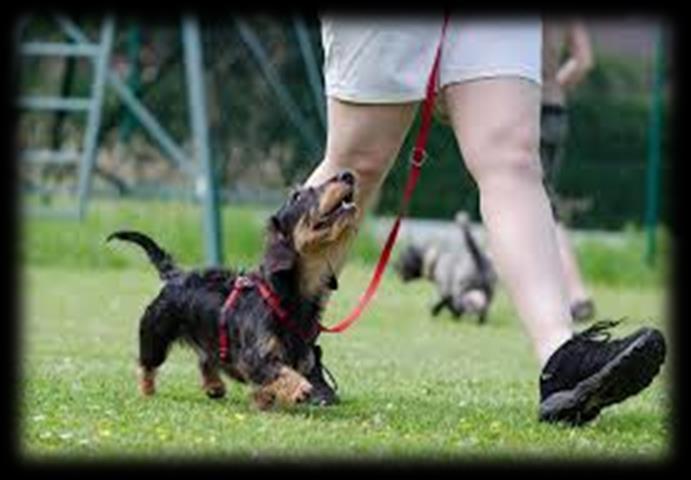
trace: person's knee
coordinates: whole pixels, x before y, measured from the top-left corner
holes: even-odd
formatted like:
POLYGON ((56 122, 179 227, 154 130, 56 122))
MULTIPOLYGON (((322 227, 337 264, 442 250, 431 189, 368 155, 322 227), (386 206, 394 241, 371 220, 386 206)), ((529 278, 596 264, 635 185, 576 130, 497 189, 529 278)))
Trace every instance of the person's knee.
POLYGON ((539 155, 539 142, 536 130, 522 124, 507 128, 488 128, 486 134, 482 136, 464 151, 467 167, 481 188, 486 183, 496 180, 516 181, 536 183, 541 183, 543 178, 543 171, 539 155))
POLYGON ((350 170, 357 176, 360 184, 367 187, 379 184, 388 171, 395 155, 394 149, 388 148, 384 145, 371 147, 355 146, 328 154, 327 158, 332 164, 335 169, 342 170, 350 170))

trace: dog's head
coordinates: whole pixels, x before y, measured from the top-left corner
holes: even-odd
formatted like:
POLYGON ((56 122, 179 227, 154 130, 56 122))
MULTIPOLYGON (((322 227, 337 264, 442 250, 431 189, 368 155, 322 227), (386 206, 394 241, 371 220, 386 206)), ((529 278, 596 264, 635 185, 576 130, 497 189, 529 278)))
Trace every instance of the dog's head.
POLYGON ((356 231, 358 209, 354 202, 356 191, 356 178, 351 172, 343 171, 320 185, 301 188, 293 192, 280 209, 270 218, 268 246, 264 262, 269 274, 274 275, 291 271, 298 271, 300 283, 307 285, 307 290, 319 290, 320 285, 324 284, 332 289, 336 288, 336 280, 331 267, 330 258, 338 257, 347 246, 347 242, 356 231))
POLYGON ((409 245, 402 253, 399 257, 395 267, 404 283, 421 277, 422 275, 423 263, 424 257, 422 249, 414 245, 409 245))

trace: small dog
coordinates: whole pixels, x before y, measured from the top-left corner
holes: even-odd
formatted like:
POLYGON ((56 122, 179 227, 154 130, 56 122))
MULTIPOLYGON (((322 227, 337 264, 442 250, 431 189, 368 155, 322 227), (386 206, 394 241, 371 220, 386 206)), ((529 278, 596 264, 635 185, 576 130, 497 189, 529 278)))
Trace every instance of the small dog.
POLYGON ((353 202, 356 179, 350 172, 343 172, 317 187, 307 187, 295 191, 287 202, 269 219, 267 243, 261 265, 247 274, 216 268, 184 272, 175 265, 170 255, 144 234, 128 231, 115 232, 107 238, 132 242, 143 248, 165 283, 161 291, 146 309, 139 324, 139 386, 143 395, 155 394, 155 373, 165 360, 173 342, 179 341, 192 347, 198 355, 203 389, 211 399, 225 396, 225 387, 219 372, 253 386, 252 401, 262 411, 276 404, 290 405, 305 401, 326 406, 337 401, 335 391, 323 378, 320 347, 315 343, 319 333, 319 318, 328 292, 338 287, 329 259, 347 246, 356 229, 357 208, 353 202))
POLYGON ((452 249, 445 249, 435 244, 423 247, 412 245, 403 251, 397 262, 396 269, 404 282, 422 278, 432 281, 437 287, 440 297, 439 301, 431 308, 432 315, 437 316, 444 307, 448 308, 455 318, 459 318, 464 314, 477 314, 479 323, 485 323, 489 308, 493 299, 497 278, 495 270, 489 258, 483 253, 471 231, 468 215, 460 211, 456 216, 455 222, 461 229, 466 248, 452 249))

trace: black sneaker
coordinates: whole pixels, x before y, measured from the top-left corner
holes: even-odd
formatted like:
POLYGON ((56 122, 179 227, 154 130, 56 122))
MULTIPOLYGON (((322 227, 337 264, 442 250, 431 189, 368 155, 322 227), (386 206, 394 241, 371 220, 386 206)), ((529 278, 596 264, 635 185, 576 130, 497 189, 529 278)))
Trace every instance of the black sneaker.
POLYGON ((315 362, 315 366, 307 376, 307 380, 312 384, 313 389, 310 395, 309 402, 315 405, 324 406, 335 404, 339 401, 336 391, 338 387, 333 377, 327 368, 321 362, 322 353, 321 349, 318 345, 314 345, 315 362), (333 387, 327 383, 323 373, 326 372, 333 384, 333 387))
POLYGON ((665 341, 660 331, 650 328, 642 328, 625 338, 610 341, 610 333, 604 331, 620 322, 599 322, 568 340, 550 357, 540 377, 540 396, 539 420, 549 422, 564 422, 574 425, 582 425, 596 418, 602 408, 622 401, 646 388, 658 373, 665 357, 666 350, 665 341))

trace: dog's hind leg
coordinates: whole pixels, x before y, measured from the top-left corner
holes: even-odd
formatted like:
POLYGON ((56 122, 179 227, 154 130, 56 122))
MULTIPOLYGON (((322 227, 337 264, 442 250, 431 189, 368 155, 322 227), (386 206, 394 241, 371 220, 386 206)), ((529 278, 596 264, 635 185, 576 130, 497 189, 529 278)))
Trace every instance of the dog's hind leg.
POLYGON ((440 299, 437 303, 432 306, 431 311, 432 316, 437 316, 441 311, 444 307, 449 306, 450 298, 451 297, 445 296, 440 299))
POLYGON ((220 376, 218 367, 208 359, 200 357, 199 366, 202 377, 202 387, 208 397, 214 399, 224 398, 226 392, 225 385, 220 376))
POLYGON ((478 323, 481 325, 486 323, 487 310, 483 310, 479 315, 478 318, 478 323))
POLYGON ((141 393, 146 396, 154 395, 155 391, 155 378, 158 367, 163 364, 167 356, 170 346, 178 334, 178 323, 168 310, 164 296, 159 296, 153 303, 149 305, 141 319, 139 329, 139 362, 140 372, 139 385, 141 393))

